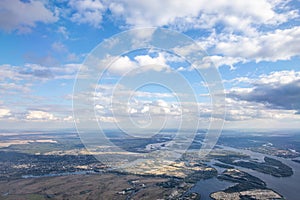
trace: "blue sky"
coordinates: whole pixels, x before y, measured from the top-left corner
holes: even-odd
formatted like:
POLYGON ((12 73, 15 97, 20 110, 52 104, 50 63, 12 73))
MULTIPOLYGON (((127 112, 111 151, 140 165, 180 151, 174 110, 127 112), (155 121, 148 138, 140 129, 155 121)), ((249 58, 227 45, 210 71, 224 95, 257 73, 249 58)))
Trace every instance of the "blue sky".
MULTIPOLYGON (((158 122, 166 120, 166 127, 173 127, 184 117, 193 121, 199 121, 200 127, 207 128, 208 121, 225 121, 225 128, 256 129, 299 128, 300 112, 300 25, 299 0, 257 0, 247 1, 241 0, 233 1, 216 0, 192 1, 168 0, 164 1, 82 0, 58 0, 54 1, 40 0, 1 0, 0 5, 0 123, 2 129, 19 128, 74 128, 74 121, 84 123, 73 115, 72 98, 82 103, 92 96, 94 101, 84 102, 93 104, 95 113, 94 119, 81 115, 86 121, 97 120, 104 128, 115 128, 120 125, 125 126, 129 121, 138 126, 151 128, 162 125, 158 122), (85 63, 98 45, 125 31, 137 28, 143 29, 148 27, 161 28, 190 37, 198 47, 197 51, 205 53, 195 65, 201 70, 212 61, 219 73, 224 87, 226 111, 225 117, 218 111, 220 105, 215 105, 217 110, 213 111, 210 92, 204 77, 199 76, 184 57, 185 51, 195 51, 192 46, 184 47, 173 52, 168 52, 163 49, 139 49, 116 56, 108 54, 107 59, 112 62, 102 77, 96 76, 100 81, 94 85, 94 94, 80 93, 72 93, 77 74, 84 73, 85 63), (197 101, 179 101, 178 98, 185 95, 175 93, 177 85, 184 84, 176 82, 176 77, 167 82, 169 89, 155 84, 136 88, 129 88, 127 84, 131 80, 136 80, 140 74, 153 80, 164 73, 167 81, 170 74, 179 74, 188 82, 197 101), (141 70, 138 75, 129 73, 136 70, 141 70), (183 115, 184 111, 193 115, 183 115)), ((153 37, 154 33, 140 31, 131 39, 145 39, 153 37)), ((160 41, 167 44, 170 38, 160 41)), ((101 59, 96 63, 101 65, 101 59)), ((182 126, 189 127, 189 123, 182 126)))

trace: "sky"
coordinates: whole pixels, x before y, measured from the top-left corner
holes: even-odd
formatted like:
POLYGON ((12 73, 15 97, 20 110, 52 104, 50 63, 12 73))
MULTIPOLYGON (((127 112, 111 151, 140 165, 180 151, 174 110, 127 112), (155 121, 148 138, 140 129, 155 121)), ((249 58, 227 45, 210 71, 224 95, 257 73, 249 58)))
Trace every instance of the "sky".
POLYGON ((102 128, 140 129, 149 128, 199 128, 220 127, 224 124, 224 129, 300 129, 300 0, 254 0, 250 1, 200 0, 181 1, 177 0, 153 1, 127 0, 52 0, 0 0, 0 129, 55 129, 79 127, 84 128, 95 128, 95 123, 102 128))

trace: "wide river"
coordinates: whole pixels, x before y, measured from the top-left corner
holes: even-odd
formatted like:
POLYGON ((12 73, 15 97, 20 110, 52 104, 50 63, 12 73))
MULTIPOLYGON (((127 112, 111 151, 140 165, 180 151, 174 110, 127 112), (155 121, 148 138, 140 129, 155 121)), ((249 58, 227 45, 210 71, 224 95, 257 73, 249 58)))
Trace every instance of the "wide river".
MULTIPOLYGON (((300 164, 295 162, 288 159, 280 158, 259 153, 254 152, 247 150, 238 149, 230 147, 224 146, 219 146, 226 150, 235 151, 243 153, 250 156, 252 157, 250 158, 262 160, 266 156, 279 160, 288 166, 292 167, 294 174, 290 177, 279 178, 267 174, 261 173, 250 169, 234 166, 237 168, 263 180, 267 185, 267 187, 281 194, 285 199, 290 200, 299 200, 300 198, 299 193, 300 195, 300 164)), ((189 192, 197 192, 201 194, 201 200, 211 200, 210 196, 209 198, 210 193, 218 191, 223 190, 235 184, 230 182, 225 181, 221 181, 216 178, 211 179, 198 181, 195 185, 189 192)), ((225 170, 225 169, 214 166, 218 171, 219 173, 225 170)), ((217 161, 212 160, 209 164, 215 163, 217 161)))

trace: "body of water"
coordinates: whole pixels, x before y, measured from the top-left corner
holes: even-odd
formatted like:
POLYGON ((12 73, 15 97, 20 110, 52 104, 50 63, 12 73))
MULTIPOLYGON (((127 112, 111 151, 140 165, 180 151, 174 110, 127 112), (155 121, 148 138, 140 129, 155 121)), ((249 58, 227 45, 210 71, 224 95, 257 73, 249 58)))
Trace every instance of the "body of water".
MULTIPOLYGON (((224 146, 219 146, 225 150, 234 151, 245 154, 251 156, 252 159, 256 159, 262 162, 265 156, 267 156, 279 160, 288 166, 292 167, 294 174, 290 177, 276 177, 246 168, 235 166, 234 167, 250 174, 261 179, 266 183, 268 188, 272 189, 282 195, 285 199, 290 200, 298 200, 300 192, 300 164, 293 161, 289 159, 281 158, 251 151, 224 146)), ((210 194, 225 189, 236 184, 231 182, 225 181, 221 181, 216 178, 211 179, 198 181, 195 186, 190 189, 188 193, 195 192, 199 193, 201 195, 201 199, 207 200, 211 200, 210 194)), ((208 164, 214 167, 218 170, 218 173, 222 173, 225 169, 213 165, 217 160, 211 160, 208 164)))
POLYGON ((198 181, 189 191, 187 194, 189 194, 195 192, 200 194, 201 196, 201 200, 211 200, 210 195, 212 193, 218 191, 223 190, 236 184, 236 183, 229 182, 225 181, 220 181, 215 177, 210 179, 198 181))
POLYGON ((233 166, 236 168, 246 172, 254 176, 259 178, 264 181, 267 185, 268 188, 272 189, 282 195, 288 200, 297 200, 299 199, 300 187, 300 164, 293 161, 292 160, 264 154, 255 152, 248 150, 238 149, 230 147, 225 146, 227 147, 222 146, 223 149, 240 152, 245 154, 251 156, 252 159, 257 159, 261 161, 263 161, 264 156, 270 157, 276 159, 289 166, 293 169, 294 174, 290 177, 276 177, 266 174, 249 169, 241 167, 233 166))

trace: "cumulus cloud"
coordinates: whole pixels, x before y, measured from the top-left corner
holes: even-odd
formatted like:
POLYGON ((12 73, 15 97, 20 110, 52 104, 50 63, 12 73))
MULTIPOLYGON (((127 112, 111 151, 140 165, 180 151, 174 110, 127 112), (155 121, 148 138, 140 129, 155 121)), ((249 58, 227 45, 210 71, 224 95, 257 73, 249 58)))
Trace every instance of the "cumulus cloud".
POLYGON ((109 71, 115 74, 121 74, 121 75, 127 72, 129 72, 134 69, 138 67, 137 63, 133 61, 127 56, 120 56, 122 57, 118 57, 116 61, 111 64, 108 69, 109 71))
POLYGON ((17 82, 26 80, 29 81, 39 80, 60 79, 69 79, 74 78, 78 70, 83 65, 79 64, 71 63, 60 66, 54 67, 46 67, 41 65, 29 63, 28 63, 23 66, 13 66, 8 64, 0 65, 0 73, 1 75, 0 80, 4 81, 6 80, 10 80, 10 84, 12 82, 17 83, 17 82))
POLYGON ((11 116, 11 111, 8 109, 4 108, 0 108, 0 118, 3 118, 11 116))
POLYGON ((154 92, 137 91, 136 91, 135 90, 134 95, 138 97, 151 98, 170 98, 174 96, 175 94, 168 93, 154 92))
POLYGON ((167 63, 167 59, 163 53, 157 53, 159 54, 155 56, 145 55, 139 55, 132 58, 128 56, 107 56, 106 58, 101 60, 95 59, 95 64, 97 64, 101 70, 106 70, 114 75, 123 75, 132 71, 133 70, 137 70, 134 72, 143 72, 151 70, 158 71, 166 71, 170 70, 170 66, 167 63))
POLYGON ((69 1, 69 3, 70 8, 71 7, 73 11, 71 16, 71 20, 79 24, 83 24, 86 23, 91 25, 95 27, 100 27, 100 25, 102 21, 102 16, 105 11, 105 7, 103 5, 100 0, 73 0, 69 1))
MULTIPOLYGON (((214 119, 212 120, 224 119, 228 122, 238 122, 256 120, 281 120, 285 119, 298 120, 300 119, 299 115, 295 115, 295 111, 291 110, 284 110, 279 108, 266 106, 263 102, 258 102, 250 101, 239 99, 228 97, 230 98, 226 98, 226 116, 217 113, 212 117, 212 109, 210 105, 206 103, 199 104, 200 118, 201 120, 214 119)), ((216 109, 218 110, 218 105, 216 105, 216 109)))
POLYGON ((135 121, 143 120, 148 122, 152 120, 157 121, 161 120, 161 118, 170 117, 181 117, 182 109, 178 102, 174 101, 174 96, 170 93, 149 92, 141 91, 134 91, 121 86, 117 91, 114 91, 112 85, 99 85, 99 89, 95 95, 94 102, 96 103, 94 108, 97 114, 100 121, 107 122, 126 121, 130 118, 134 118, 135 121), (130 96, 130 99, 126 100, 125 101, 124 97, 130 96), (111 117, 114 117, 116 121, 104 119, 111 119, 111 117))
POLYGON ((11 95, 23 93, 28 93, 32 90, 30 89, 32 85, 28 83, 24 84, 9 83, 7 83, 3 82, 5 83, 0 83, 0 93, 3 95, 11 95))
POLYGON ((227 32, 235 31, 244 33, 248 35, 255 34, 257 25, 277 25, 285 22, 298 16, 298 11, 288 7, 289 1, 283 0, 272 1, 266 0, 253 0, 251 1, 237 0, 233 3, 229 1, 219 0, 212 1, 208 0, 199 1, 193 0, 186 2, 179 0, 166 0, 162 2, 158 0, 146 1, 133 0, 129 1, 121 0, 104 1, 96 0, 72 0, 68 3, 71 9, 71 20, 80 24, 86 23, 98 28, 101 24, 104 13, 110 12, 113 18, 119 20, 124 21, 126 25, 134 27, 167 26, 180 30, 195 29, 211 29, 221 24, 223 24, 227 32))
POLYGON ((59 28, 58 26, 57 32, 61 34, 65 39, 69 39, 69 32, 68 32, 66 27, 62 26, 60 26, 59 28))
POLYGON ((288 118, 293 116, 293 112, 289 111, 284 111, 276 109, 271 109, 267 107, 262 103, 258 102, 249 102, 249 101, 226 98, 226 108, 227 110, 225 119, 228 121, 241 121, 259 119, 279 119, 288 118))
POLYGON ((57 120, 57 119, 53 114, 43 111, 31 110, 26 114, 26 118, 27 120, 42 121, 48 121, 57 120))
POLYGON ((63 65, 59 67, 51 67, 51 68, 39 65, 33 64, 26 64, 23 66, 0 65, 0 93, 2 97, 6 99, 17 98, 21 99, 26 98, 38 98, 31 93, 35 90, 31 89, 37 85, 35 84, 42 84, 49 81, 54 80, 67 80, 75 78, 78 70, 81 66, 80 64, 69 64, 63 65))
POLYGON ((54 51, 61 53, 67 53, 68 51, 65 45, 60 42, 54 42, 51 46, 54 51))
POLYGON ((278 72, 273 72, 268 75, 261 75, 258 80, 253 80, 253 88, 235 88, 231 89, 228 93, 228 97, 238 100, 261 103, 270 108, 274 109, 293 110, 299 113, 300 109, 300 72, 290 71, 282 71, 278 72))
POLYGON ((43 1, 32 0, 32 1, 8 0, 2 0, 0 3, 0 28, 4 30, 9 32, 14 30, 18 30, 18 32, 22 33, 31 31, 31 28, 35 27, 37 22, 48 23, 52 23, 58 20, 58 17, 50 10, 46 7, 43 1))
POLYGON ((258 24, 279 24, 285 22, 289 19, 297 16, 297 11, 286 9, 287 1, 280 0, 276 1, 258 0, 248 1, 238 0, 234 2, 219 0, 211 1, 207 0, 201 1, 193 0, 186 2, 178 0, 167 0, 162 2, 158 0, 150 1, 143 1, 135 0, 131 1, 117 0, 115 1, 107 1, 108 7, 114 16, 122 18, 128 24, 132 26, 162 26, 166 25, 173 26, 180 29, 195 28, 211 28, 215 26, 220 22, 224 24, 232 30, 237 30, 247 32, 251 32, 252 26, 258 24))
POLYGON ((74 121, 73 116, 67 116, 65 117, 61 120, 66 121, 73 122, 74 121))
POLYGON ((53 77, 53 73, 48 69, 46 68, 44 68, 39 69, 34 69, 29 71, 25 70, 23 70, 19 72, 22 75, 31 77, 29 76, 32 76, 38 78, 44 79, 45 78, 51 78, 53 77))
POLYGON ((113 117, 103 116, 101 116, 97 118, 99 121, 107 123, 113 123, 118 122, 116 121, 118 120, 113 117))
POLYGON ((241 63, 246 62, 246 59, 239 57, 228 57, 215 55, 213 56, 207 56, 203 58, 203 66, 207 65, 211 67, 210 62, 214 62, 213 63, 217 68, 224 65, 229 66, 231 70, 233 70, 235 69, 234 65, 238 63, 241 63))
POLYGON ((224 55, 228 57, 243 58, 249 60, 253 60, 257 62, 264 60, 265 61, 269 61, 286 60, 290 59, 294 56, 300 56, 300 46, 298 45, 300 42, 300 27, 297 26, 292 28, 282 30, 278 29, 274 31, 266 33, 262 33, 259 35, 251 37, 247 37, 239 35, 224 35, 219 38, 215 43, 214 53, 219 53, 224 55))
POLYGON ((133 59, 136 60, 139 66, 142 66, 144 71, 145 71, 148 69, 154 70, 156 71, 160 71, 169 70, 170 68, 168 64, 167 63, 167 57, 166 59, 163 53, 158 53, 158 55, 153 57, 149 56, 150 55, 145 55, 137 56, 133 59))
POLYGON ((145 101, 141 101, 141 100, 130 103, 127 110, 128 114, 134 114, 134 116, 139 117, 146 114, 146 113, 156 117, 168 115, 166 116, 180 116, 181 112, 181 107, 177 104, 179 103, 171 102, 161 99, 157 99, 159 100, 145 101))

